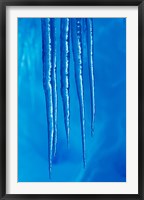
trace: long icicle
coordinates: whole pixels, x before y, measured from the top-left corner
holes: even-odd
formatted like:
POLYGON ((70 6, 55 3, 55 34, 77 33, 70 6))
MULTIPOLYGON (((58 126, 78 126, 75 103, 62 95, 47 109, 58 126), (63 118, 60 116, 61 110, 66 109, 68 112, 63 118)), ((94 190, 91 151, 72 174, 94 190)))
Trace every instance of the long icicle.
POLYGON ((43 85, 45 94, 46 104, 47 121, 48 129, 48 152, 49 170, 49 177, 51 178, 52 163, 53 147, 53 140, 54 130, 54 126, 53 121, 54 123, 53 114, 53 107, 52 88, 52 71, 51 48, 51 38, 50 29, 51 31, 50 23, 50 19, 48 18, 43 18, 42 20, 41 18, 42 32, 42 45, 43 53, 42 51, 43 65, 43 85))
POLYGON ((69 59, 70 55, 69 44, 69 27, 70 25, 69 18, 62 18, 61 21, 61 29, 60 27, 61 35, 61 93, 63 104, 64 116, 65 126, 67 138, 67 143, 69 146, 69 141, 70 123, 70 104, 69 87, 70 83, 69 82, 69 59))
POLYGON ((77 91, 79 101, 80 111, 81 124, 82 134, 82 142, 83 156, 83 160, 84 168, 86 164, 85 149, 85 122, 84 105, 84 97, 83 80, 83 68, 82 51, 81 32, 81 27, 82 19, 78 18, 77 19, 73 18, 71 20, 71 29, 72 33, 71 34, 72 38, 73 52, 75 68, 75 75, 77 91))
POLYGON ((92 114, 91 119, 91 133, 92 137, 94 133, 94 129, 95 113, 95 95, 94 78, 94 68, 93 53, 94 49, 92 48, 94 48, 93 41, 93 23, 92 18, 88 18, 86 19, 87 29, 87 47, 88 59, 89 71, 90 83, 91 99, 91 116, 92 114))
POLYGON ((52 94, 53 98, 53 106, 54 122, 54 141, 53 139, 54 147, 54 157, 56 154, 57 138, 57 114, 58 104, 57 87, 57 72, 56 55, 56 27, 55 22, 56 24, 56 19, 52 18, 51 21, 51 40, 52 54, 51 52, 52 58, 52 77, 53 95, 52 94))

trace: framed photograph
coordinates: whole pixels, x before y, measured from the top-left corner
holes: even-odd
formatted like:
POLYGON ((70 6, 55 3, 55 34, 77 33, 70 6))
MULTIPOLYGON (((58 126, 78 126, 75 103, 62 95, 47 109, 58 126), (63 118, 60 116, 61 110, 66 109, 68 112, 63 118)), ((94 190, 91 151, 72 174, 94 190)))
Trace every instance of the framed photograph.
POLYGON ((25 199, 78 198, 113 199, 144 199, 143 171, 144 167, 144 128, 143 124, 144 116, 144 68, 143 52, 144 46, 144 4, 142 0, 111 1, 99 0, 72 1, 34 0, 25 1, 15 0, 0 1, 0 79, 0 199, 25 199))

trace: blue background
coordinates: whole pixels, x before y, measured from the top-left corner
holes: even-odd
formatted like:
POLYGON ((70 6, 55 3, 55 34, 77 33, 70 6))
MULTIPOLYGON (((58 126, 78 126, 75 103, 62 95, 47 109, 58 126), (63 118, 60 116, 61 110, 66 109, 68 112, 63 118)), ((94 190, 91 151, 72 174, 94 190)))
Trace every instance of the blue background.
MULTIPOLYGON (((67 149, 64 122, 62 102, 60 91, 60 62, 57 62, 58 90, 58 139, 57 154, 53 161, 52 176, 52 180, 49 179, 48 166, 48 149, 47 130, 46 109, 42 78, 42 47, 41 24, 41 19, 19 18, 18 21, 18 182, 47 182, 51 181, 58 182, 77 182, 81 181, 96 182, 122 182, 126 181, 126 18, 98 18, 94 19, 94 62, 96 105, 96 113, 94 137, 91 137, 91 118, 90 95, 90 86, 89 81, 87 59, 84 60, 84 86, 86 133, 86 152, 87 164, 85 169, 83 168, 82 151, 81 134, 79 110, 79 106, 74 76, 74 66, 73 59, 70 59, 70 95, 71 101, 70 116, 70 146, 69 150, 67 149)), ((57 19, 57 30, 58 49, 60 48, 59 39, 60 19, 57 19)), ((56 60, 60 61, 60 56, 58 52, 56 60)))

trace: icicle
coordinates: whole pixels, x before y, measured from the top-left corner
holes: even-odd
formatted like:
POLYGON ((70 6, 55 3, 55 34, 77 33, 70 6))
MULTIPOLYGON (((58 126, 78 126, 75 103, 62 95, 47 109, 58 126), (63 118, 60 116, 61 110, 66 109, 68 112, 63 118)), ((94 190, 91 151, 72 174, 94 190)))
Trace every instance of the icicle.
POLYGON ((87 26, 86 19, 88 18, 84 18, 82 19, 83 25, 82 23, 83 27, 83 31, 85 34, 87 30, 87 26))
POLYGON ((83 159, 84 167, 86 163, 85 152, 85 124, 84 107, 84 98, 83 81, 83 67, 82 54, 82 50, 81 33, 81 20, 83 19, 77 18, 78 19, 72 18, 71 21, 71 29, 72 33, 71 34, 72 38, 73 52, 75 67, 75 75, 77 91, 79 101, 80 109, 81 126, 82 132, 82 141, 83 155, 83 159))
POLYGON ((51 48, 51 38, 50 29, 51 31, 50 23, 50 19, 48 18, 46 19, 41 19, 42 31, 42 47, 43 51, 42 55, 43 59, 43 85, 45 94, 46 104, 47 121, 48 129, 48 143, 49 141, 48 150, 49 169, 49 177, 51 178, 52 163, 53 147, 53 137, 54 133, 53 114, 53 107, 52 88, 52 71, 51 48))
POLYGON ((58 105, 57 107, 58 102, 57 91, 57 73, 56 56, 56 31, 55 22, 56 24, 55 20, 57 19, 52 18, 51 21, 51 46, 52 54, 51 52, 52 58, 52 80, 53 92, 52 90, 53 94, 53 106, 54 122, 54 141, 53 139, 54 147, 54 156, 56 155, 56 151, 57 139, 57 109, 58 105))
POLYGON ((67 144, 69 144, 69 140, 70 124, 70 105, 69 88, 69 59, 70 55, 69 48, 69 18, 62 18, 61 21, 61 56, 61 92, 63 104, 64 114, 65 126, 67 138, 67 144))
POLYGON ((94 79, 94 69, 93 54, 93 50, 94 52, 93 47, 93 22, 91 18, 88 18, 86 19, 87 23, 87 48, 88 58, 89 72, 90 82, 91 98, 91 116, 92 114, 91 121, 91 134, 93 137, 94 132, 94 128, 95 114, 95 96, 94 79))

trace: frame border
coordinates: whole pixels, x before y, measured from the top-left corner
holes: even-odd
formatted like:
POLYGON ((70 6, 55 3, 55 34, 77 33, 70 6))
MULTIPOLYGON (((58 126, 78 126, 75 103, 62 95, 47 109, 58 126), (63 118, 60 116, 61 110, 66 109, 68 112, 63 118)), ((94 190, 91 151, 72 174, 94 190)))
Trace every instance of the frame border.
POLYGON ((89 198, 105 200, 109 200, 113 199, 118 200, 144 200, 144 134, 144 88, 144 0, 88 0, 42 0, 0 0, 0 199, 12 199, 10 200, 19 199, 27 200, 34 199, 40 199, 38 200, 45 199, 75 199, 80 198, 89 199, 89 198), (21 195, 9 194, 11 195, 6 194, 6 6, 49 6, 51 5, 56 6, 138 6, 138 195, 126 194, 116 194, 118 195, 112 194, 101 194, 103 195, 95 194, 77 194, 79 195, 73 194, 59 194, 48 195, 42 194, 19 194, 21 195))

